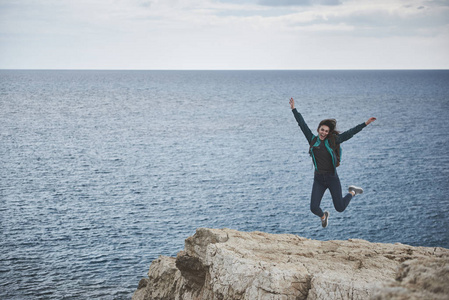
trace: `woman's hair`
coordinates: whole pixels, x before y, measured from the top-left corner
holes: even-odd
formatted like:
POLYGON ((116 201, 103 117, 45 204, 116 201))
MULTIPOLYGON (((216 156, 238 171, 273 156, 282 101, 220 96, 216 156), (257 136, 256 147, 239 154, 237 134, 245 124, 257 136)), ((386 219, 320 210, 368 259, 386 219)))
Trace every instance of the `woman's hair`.
POLYGON ((320 128, 320 127, 324 125, 329 127, 329 131, 328 138, 333 142, 335 142, 335 136, 339 134, 340 132, 336 130, 336 126, 337 122, 336 119, 325 119, 320 122, 319 125, 317 129, 318 132, 320 128))

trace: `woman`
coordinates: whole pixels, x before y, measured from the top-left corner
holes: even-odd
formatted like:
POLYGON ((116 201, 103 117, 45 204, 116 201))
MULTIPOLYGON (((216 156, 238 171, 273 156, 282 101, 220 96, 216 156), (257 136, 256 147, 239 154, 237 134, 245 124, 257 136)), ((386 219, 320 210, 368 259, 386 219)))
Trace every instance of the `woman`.
POLYGON ((320 207, 320 204, 325 191, 329 188, 335 209, 339 212, 343 212, 349 204, 352 198, 356 195, 363 193, 363 189, 355 186, 349 186, 348 193, 343 198, 342 193, 341 184, 336 169, 339 164, 340 156, 340 144, 348 140, 376 119, 373 117, 351 129, 340 134, 336 129, 336 119, 328 119, 321 121, 317 129, 318 135, 315 136, 305 122, 301 114, 296 110, 293 97, 290 101, 292 111, 296 119, 310 146, 310 153, 312 157, 315 168, 314 181, 312 191, 310 208, 313 213, 321 218, 322 226, 326 228, 328 224, 329 212, 323 212, 320 207))

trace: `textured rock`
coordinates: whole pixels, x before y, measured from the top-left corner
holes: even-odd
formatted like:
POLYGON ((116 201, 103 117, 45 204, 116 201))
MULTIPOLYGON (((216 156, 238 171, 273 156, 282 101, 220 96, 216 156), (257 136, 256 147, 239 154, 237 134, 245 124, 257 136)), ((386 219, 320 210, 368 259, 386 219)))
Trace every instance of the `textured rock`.
POLYGON ((427 299, 438 300, 449 299, 449 260, 447 258, 430 258, 424 261, 418 260, 411 260, 403 263, 398 267, 396 275, 396 282, 389 287, 385 287, 371 298, 378 300, 386 300, 393 299, 410 300, 427 299))
POLYGON ((372 243, 362 240, 334 241, 318 241, 287 234, 276 235, 259 232, 241 232, 229 229, 209 229, 199 228, 195 235, 186 239, 184 251, 179 252, 176 258, 161 256, 151 264, 147 279, 142 279, 132 300, 153 299, 199 300, 220 299, 265 299, 269 300, 312 299, 449 299, 449 289, 446 285, 449 280, 449 250, 442 248, 414 247, 401 244, 388 244, 372 243))

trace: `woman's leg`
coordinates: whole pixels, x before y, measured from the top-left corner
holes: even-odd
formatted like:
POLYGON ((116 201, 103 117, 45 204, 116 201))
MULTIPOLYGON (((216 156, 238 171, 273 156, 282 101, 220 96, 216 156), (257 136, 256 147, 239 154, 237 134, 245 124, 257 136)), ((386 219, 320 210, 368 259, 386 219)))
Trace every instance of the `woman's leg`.
POLYGON ((329 188, 333 201, 334 206, 335 208, 338 212, 342 212, 346 209, 350 202, 353 196, 350 193, 346 194, 343 198, 342 193, 341 184, 339 178, 337 174, 333 175, 329 175, 328 178, 328 182, 329 188))
POLYGON ((323 196, 326 189, 327 188, 323 179, 323 175, 315 174, 314 179, 312 190, 310 208, 313 213, 321 218, 322 217, 324 216, 324 213, 320 207, 320 204, 323 196))

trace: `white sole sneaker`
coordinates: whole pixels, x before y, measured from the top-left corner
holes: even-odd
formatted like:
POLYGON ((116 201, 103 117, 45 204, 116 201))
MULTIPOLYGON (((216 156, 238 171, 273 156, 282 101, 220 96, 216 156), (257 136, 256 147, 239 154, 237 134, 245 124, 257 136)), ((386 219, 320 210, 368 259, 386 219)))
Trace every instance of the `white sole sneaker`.
POLYGON ((324 214, 325 218, 323 219, 321 219, 323 229, 324 227, 325 229, 328 225, 329 212, 325 211, 324 214))
POLYGON ((363 189, 362 188, 351 185, 352 186, 349 186, 348 190, 349 192, 353 192, 356 194, 354 195, 359 195, 363 193, 363 189))

